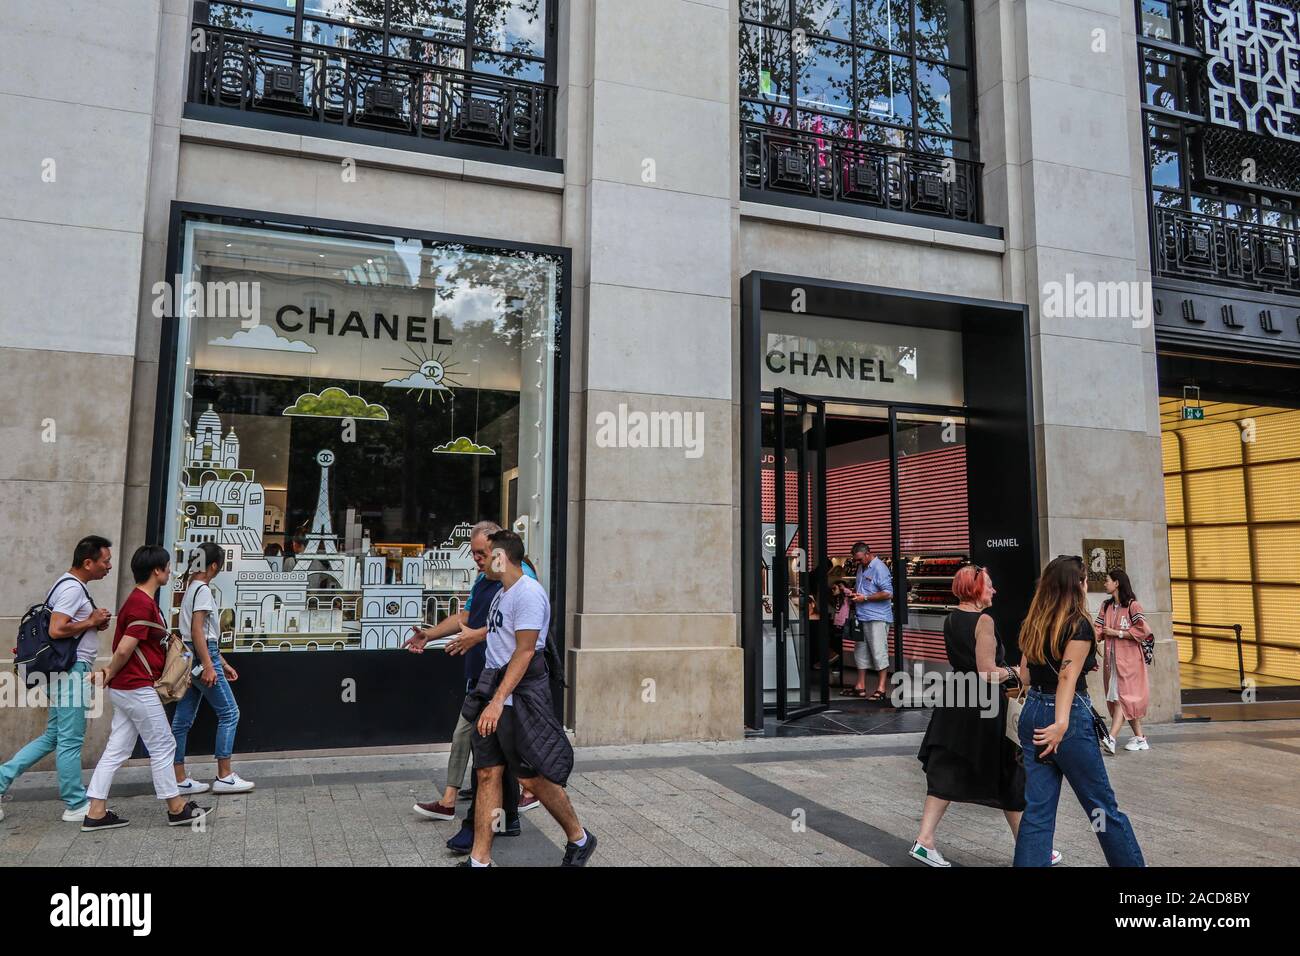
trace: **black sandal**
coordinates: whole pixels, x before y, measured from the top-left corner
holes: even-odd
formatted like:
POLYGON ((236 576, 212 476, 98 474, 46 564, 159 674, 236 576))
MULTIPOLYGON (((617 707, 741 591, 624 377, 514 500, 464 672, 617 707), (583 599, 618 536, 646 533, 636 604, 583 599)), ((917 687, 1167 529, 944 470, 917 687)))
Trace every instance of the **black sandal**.
POLYGON ((888 699, 886 694, 882 691, 878 691, 869 696, 863 695, 868 702, 884 702, 888 699))

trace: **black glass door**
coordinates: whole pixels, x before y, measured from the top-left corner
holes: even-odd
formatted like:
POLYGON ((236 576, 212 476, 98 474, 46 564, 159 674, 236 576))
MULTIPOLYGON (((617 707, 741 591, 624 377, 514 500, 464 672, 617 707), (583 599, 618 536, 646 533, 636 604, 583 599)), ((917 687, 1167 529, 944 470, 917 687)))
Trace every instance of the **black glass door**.
POLYGON ((825 403, 779 388, 773 392, 773 445, 774 537, 771 561, 771 619, 773 631, 775 709, 778 720, 787 720, 826 709, 829 703, 828 643, 830 633, 826 521, 825 403))

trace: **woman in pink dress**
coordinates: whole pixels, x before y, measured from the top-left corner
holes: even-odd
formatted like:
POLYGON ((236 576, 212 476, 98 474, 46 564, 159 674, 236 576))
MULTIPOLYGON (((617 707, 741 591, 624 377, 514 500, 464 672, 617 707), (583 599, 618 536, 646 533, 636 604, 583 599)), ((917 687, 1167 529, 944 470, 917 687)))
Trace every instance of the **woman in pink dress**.
POLYGON ((1136 599, 1128 576, 1124 570, 1116 568, 1109 571, 1105 583, 1105 588, 1109 596, 1103 603, 1094 622, 1097 638, 1104 646, 1104 661, 1103 674, 1107 703, 1112 721, 1111 738, 1117 738, 1125 720, 1129 722, 1134 734, 1125 746, 1128 751, 1149 750, 1149 744, 1142 730, 1141 721, 1146 715, 1149 699, 1147 663, 1142 645, 1151 641, 1151 630, 1145 619, 1142 607, 1136 599))

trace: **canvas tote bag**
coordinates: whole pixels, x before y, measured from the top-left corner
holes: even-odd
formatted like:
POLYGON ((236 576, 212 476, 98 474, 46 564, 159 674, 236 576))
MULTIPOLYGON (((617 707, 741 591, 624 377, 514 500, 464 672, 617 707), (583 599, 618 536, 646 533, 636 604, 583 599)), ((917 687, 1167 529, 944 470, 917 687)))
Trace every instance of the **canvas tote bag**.
POLYGON ((154 687, 164 705, 177 702, 185 696, 192 684, 192 657, 179 636, 171 634, 162 623, 141 620, 133 622, 127 626, 143 625, 163 632, 162 642, 166 655, 161 675, 155 675, 146 658, 137 646, 135 653, 151 677, 155 677, 154 687))

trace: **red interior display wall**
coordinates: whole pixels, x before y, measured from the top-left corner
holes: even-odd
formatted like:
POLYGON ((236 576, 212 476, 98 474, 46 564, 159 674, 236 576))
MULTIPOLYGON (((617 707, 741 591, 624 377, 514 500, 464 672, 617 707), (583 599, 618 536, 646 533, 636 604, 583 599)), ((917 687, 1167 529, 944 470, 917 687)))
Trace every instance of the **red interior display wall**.
MULTIPOLYGON (((965 554, 969 552, 969 525, 965 444, 913 454, 899 459, 900 529, 904 558, 920 552, 948 551, 965 554)), ((890 479, 888 458, 827 469, 827 543, 831 557, 847 557, 854 542, 864 540, 885 556, 892 554, 893 540, 890 511, 890 479)), ((903 627, 904 655, 909 659, 944 662, 946 657, 941 630, 903 627)), ((775 522, 774 473, 769 467, 762 472, 762 521, 775 522)), ((787 480, 787 522, 797 521, 797 485, 787 480)), ((852 654, 852 641, 845 640, 841 651, 852 654)), ((890 652, 892 656, 896 629, 890 629, 890 652)))
MULTIPOLYGON (((969 535, 965 445, 956 446, 914 454, 899 460, 900 520, 903 552, 946 550, 965 552, 969 549, 969 535)), ((865 539, 875 550, 886 555, 892 553, 893 541, 890 512, 889 460, 884 459, 827 469, 827 545, 833 557, 847 556, 853 543, 865 539)), ((766 467, 762 472, 762 522, 775 522, 774 471, 766 467)), ((786 490, 787 522, 794 523, 797 518, 797 484, 788 479, 786 490)))

